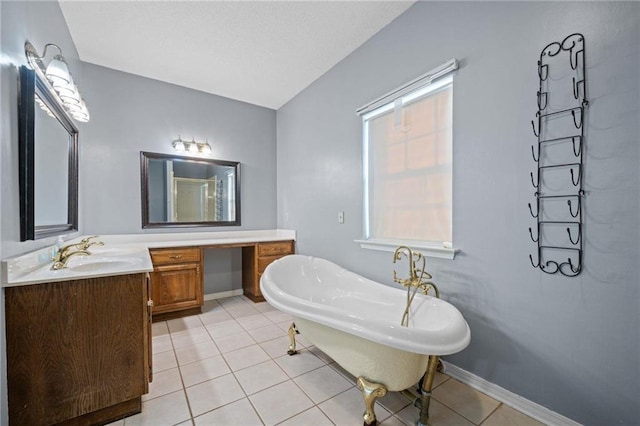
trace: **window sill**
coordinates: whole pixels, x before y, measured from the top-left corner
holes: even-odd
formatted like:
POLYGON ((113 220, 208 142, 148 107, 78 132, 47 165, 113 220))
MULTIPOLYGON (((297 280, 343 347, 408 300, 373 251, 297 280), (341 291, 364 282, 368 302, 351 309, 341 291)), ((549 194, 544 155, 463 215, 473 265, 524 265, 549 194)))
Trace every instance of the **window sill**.
POLYGON ((451 247, 447 247, 413 241, 391 240, 355 240, 355 242, 360 244, 361 248, 389 252, 394 252, 398 246, 406 246, 410 248, 414 251, 419 252, 426 257, 439 258, 453 260, 456 253, 460 250, 451 247))

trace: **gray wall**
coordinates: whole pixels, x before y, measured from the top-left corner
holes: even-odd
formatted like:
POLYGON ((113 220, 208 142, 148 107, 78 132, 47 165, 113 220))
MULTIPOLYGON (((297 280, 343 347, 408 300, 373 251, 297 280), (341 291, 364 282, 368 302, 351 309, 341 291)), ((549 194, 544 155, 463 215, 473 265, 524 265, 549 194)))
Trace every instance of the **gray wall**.
POLYGON ((446 358, 450 363, 586 425, 637 424, 640 416, 636 395, 640 394, 639 362, 640 338, 638 279, 639 241, 639 76, 640 4, 620 2, 419 2, 278 111, 278 227, 296 229, 300 253, 325 257, 370 278, 391 285, 392 254, 363 250, 353 241, 362 237, 361 126, 356 108, 455 56, 462 64, 454 79, 454 246, 462 250, 453 261, 434 259, 427 263, 444 296, 462 311, 472 329, 472 344, 461 353, 446 358), (529 147, 536 141, 529 121, 535 117, 538 82, 536 62, 543 47, 574 32, 582 32, 586 36, 588 92, 591 103, 586 130, 586 232, 585 271, 577 278, 549 275, 531 267, 528 255, 536 251, 527 230, 533 223, 526 204, 534 201, 529 172, 535 170, 529 147), (337 224, 337 211, 345 210, 345 224, 337 224))
MULTIPOLYGON (((1 1, 0 6, 0 27, 2 55, 0 66, 0 209, 0 259, 37 249, 54 243, 56 237, 30 242, 19 242, 18 153, 18 117, 17 113, 18 97, 18 67, 26 63, 24 44, 26 40, 31 41, 41 54, 46 43, 54 42, 61 47, 73 73, 75 78, 81 76, 77 60, 78 56, 57 2, 13 2, 1 1)), ((8 425, 6 375, 6 350, 4 304, 4 292, 0 291, 0 424, 8 425)))
MULTIPOLYGON (((82 63, 83 77, 79 85, 83 91, 92 119, 81 136, 80 167, 80 191, 83 196, 83 213, 80 219, 88 232, 99 234, 141 233, 140 151, 175 153, 170 143, 180 135, 184 139, 208 140, 213 149, 210 158, 240 162, 241 188, 241 227, 191 229, 190 232, 214 231, 236 229, 274 229, 276 224, 276 186, 275 111, 273 110, 90 64, 82 63)), ((202 72, 194 66, 194 72, 202 72)))

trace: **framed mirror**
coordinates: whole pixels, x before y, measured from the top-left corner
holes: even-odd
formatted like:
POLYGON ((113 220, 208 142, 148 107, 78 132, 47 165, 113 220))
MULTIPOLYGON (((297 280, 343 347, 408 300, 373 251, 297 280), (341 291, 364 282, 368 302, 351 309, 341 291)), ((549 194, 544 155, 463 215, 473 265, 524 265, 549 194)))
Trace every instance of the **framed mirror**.
POLYGON ((142 228, 171 227, 224 226, 240 226, 240 163, 228 161, 145 152, 141 152, 142 228))
POLYGON ((19 116, 19 175, 20 197, 20 241, 37 239, 77 231, 78 223, 78 130, 66 113, 47 81, 32 69, 22 65, 19 71, 20 79, 18 112, 19 116))

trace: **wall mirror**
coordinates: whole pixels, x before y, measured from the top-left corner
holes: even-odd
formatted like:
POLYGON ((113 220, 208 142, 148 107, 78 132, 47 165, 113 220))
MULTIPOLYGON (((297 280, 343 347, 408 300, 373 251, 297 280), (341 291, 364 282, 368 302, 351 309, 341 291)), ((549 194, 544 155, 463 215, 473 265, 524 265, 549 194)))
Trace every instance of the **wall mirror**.
POLYGON ((240 163, 211 159, 179 156, 146 152, 141 152, 142 228, 171 227, 220 226, 240 226, 240 163))
POLYGON ((20 233, 21 241, 38 239, 78 230, 77 192, 78 182, 78 131, 62 107, 57 96, 48 83, 32 69, 22 65, 20 71, 19 106, 19 174, 20 196, 20 233))

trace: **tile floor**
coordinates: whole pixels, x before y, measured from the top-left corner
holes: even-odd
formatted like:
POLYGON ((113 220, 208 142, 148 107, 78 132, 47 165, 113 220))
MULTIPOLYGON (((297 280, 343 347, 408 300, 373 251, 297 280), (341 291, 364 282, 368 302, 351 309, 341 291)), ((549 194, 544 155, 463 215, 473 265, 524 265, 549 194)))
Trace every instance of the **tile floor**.
MULTIPOLYGON (((354 385, 355 379, 300 335, 296 338, 300 354, 292 357, 285 354, 290 342, 286 333, 292 318, 265 303, 255 304, 242 296, 204 302, 203 314, 153 324, 153 356, 154 378, 148 394, 143 396, 142 413, 113 423, 118 426, 143 425, 155 426, 168 425, 244 425, 361 426, 364 405, 360 391, 354 385)), ((514 425, 542 425, 536 421, 448 376, 437 373, 430 410, 430 424, 434 426, 447 425, 481 425, 485 426, 514 425)), ((416 425, 419 413, 403 395, 393 392, 378 400, 376 414, 382 426, 416 425)))

